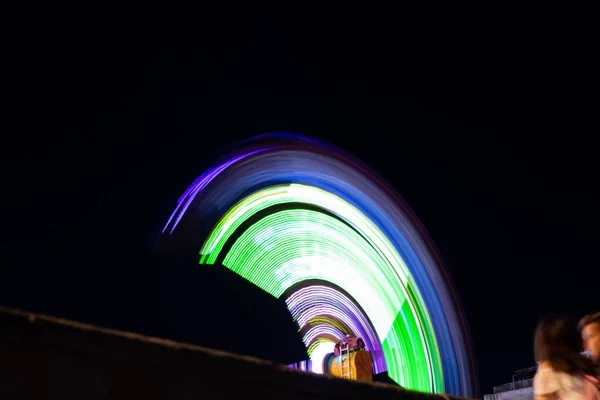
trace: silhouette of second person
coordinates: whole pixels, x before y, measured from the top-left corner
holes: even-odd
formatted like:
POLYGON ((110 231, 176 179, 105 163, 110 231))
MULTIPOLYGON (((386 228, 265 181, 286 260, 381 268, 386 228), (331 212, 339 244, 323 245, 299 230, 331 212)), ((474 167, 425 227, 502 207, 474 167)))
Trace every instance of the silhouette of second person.
POLYGON ((586 316, 582 318, 579 324, 585 349, 588 353, 595 365, 595 373, 596 377, 600 377, 600 311, 586 316))

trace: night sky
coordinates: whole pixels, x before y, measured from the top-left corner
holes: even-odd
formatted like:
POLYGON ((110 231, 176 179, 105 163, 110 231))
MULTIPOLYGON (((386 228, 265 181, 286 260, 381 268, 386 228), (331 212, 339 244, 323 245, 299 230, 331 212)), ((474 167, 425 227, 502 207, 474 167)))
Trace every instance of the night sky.
MULTIPOLYGON (((514 370, 533 366, 532 335, 539 316, 557 312, 577 317, 600 308, 598 292, 600 271, 596 250, 600 239, 597 146, 599 100, 598 26, 592 10, 435 6, 311 8, 299 4, 287 10, 233 9, 168 12, 164 10, 79 10, 75 19, 69 10, 35 13, 12 32, 7 80, 10 92, 3 138, 3 228, 0 304, 118 327, 157 300, 156 280, 145 266, 159 230, 183 189, 229 146, 238 140, 266 132, 295 132, 331 142, 362 159, 391 183, 413 208, 436 243, 455 282, 471 330, 483 394, 491 391, 492 386, 510 381, 514 370)), ((190 314, 201 313, 202 305, 190 305, 190 314)))

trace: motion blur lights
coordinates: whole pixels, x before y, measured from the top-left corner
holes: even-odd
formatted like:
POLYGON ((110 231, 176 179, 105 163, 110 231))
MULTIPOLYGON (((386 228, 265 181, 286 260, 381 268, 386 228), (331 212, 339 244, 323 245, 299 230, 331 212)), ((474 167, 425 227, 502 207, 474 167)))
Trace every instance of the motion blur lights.
POLYGON ((387 371, 390 378, 407 388, 427 392, 444 392, 467 397, 475 395, 470 344, 450 282, 429 239, 413 214, 385 183, 358 161, 332 147, 293 134, 274 134, 246 141, 242 150, 199 177, 183 194, 163 230, 167 239, 163 242, 177 251, 197 251, 200 242, 200 264, 220 263, 274 296, 285 300, 292 317, 297 321, 315 372, 321 372, 323 356, 331 351, 336 340, 348 334, 362 337, 374 360, 374 373, 387 371))
MULTIPOLYGON (((365 311, 372 322, 388 365, 388 372, 400 385, 427 391, 436 391, 436 384, 442 386, 443 378, 441 369, 435 362, 439 356, 434 334, 427 319, 427 310, 421 308, 414 298, 417 291, 401 258, 386 238, 358 211, 339 197, 305 185, 282 185, 261 190, 241 201, 223 217, 203 247, 201 262, 209 263, 218 257, 218 252, 245 221, 270 205, 303 203, 320 206, 335 215, 316 210, 297 208, 275 211, 254 222, 239 234, 224 258, 223 264, 235 272, 276 297, 280 297, 288 288, 307 280, 320 280, 333 283, 348 293, 365 311)), ((377 365, 386 364, 380 360, 377 365)))
POLYGON ((323 371, 323 360, 327 354, 333 352, 335 345, 334 341, 327 340, 323 340, 318 342, 312 351, 311 359, 312 363, 312 372, 321 374, 323 371))
POLYGON ((334 288, 317 284, 313 284, 299 289, 286 299, 287 305, 291 312, 292 316, 297 322, 303 335, 310 357, 313 361, 313 366, 321 363, 315 361, 312 351, 313 343, 321 338, 327 338, 336 342, 348 335, 355 337, 361 337, 372 354, 374 363, 374 373, 381 373, 386 371, 384 354, 378 337, 367 317, 354 301, 334 288))
POLYGON ((173 233, 179 222, 198 193, 202 191, 212 180, 230 166, 239 161, 266 150, 266 149, 259 150, 243 154, 233 158, 219 166, 210 169, 198 178, 193 183, 178 200, 178 205, 168 220, 161 233, 165 233, 169 225, 172 224, 172 226, 169 233, 173 233))

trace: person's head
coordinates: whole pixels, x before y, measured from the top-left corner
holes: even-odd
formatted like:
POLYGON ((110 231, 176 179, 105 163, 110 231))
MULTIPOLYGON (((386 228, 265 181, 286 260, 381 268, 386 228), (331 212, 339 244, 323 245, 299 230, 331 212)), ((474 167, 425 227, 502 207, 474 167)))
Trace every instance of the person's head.
POLYGON ((560 316, 543 319, 538 325, 535 337, 535 353, 536 361, 541 362, 547 362, 554 370, 571 374, 579 372, 589 372, 592 368, 591 362, 581 354, 581 340, 575 325, 570 323, 569 318, 560 316))
POLYGON ((600 311, 586 316, 582 318, 579 324, 583 340, 584 347, 589 353, 596 364, 600 364, 600 311))

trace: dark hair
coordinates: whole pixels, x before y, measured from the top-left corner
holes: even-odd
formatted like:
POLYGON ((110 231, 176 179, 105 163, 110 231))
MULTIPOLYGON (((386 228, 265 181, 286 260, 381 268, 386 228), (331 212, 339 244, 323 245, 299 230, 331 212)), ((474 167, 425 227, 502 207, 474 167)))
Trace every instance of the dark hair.
POLYGON ((586 315, 580 320, 579 325, 580 330, 583 330, 587 325, 594 324, 599 324, 600 326, 600 312, 596 312, 596 313, 586 315))
POLYGON ((548 362, 555 371, 571 374, 578 373, 593 373, 593 366, 592 362, 581 354, 582 350, 581 338, 574 324, 571 324, 568 318, 560 316, 555 316, 543 320, 539 323, 536 331, 534 347, 535 347, 535 357, 538 362, 548 362))

